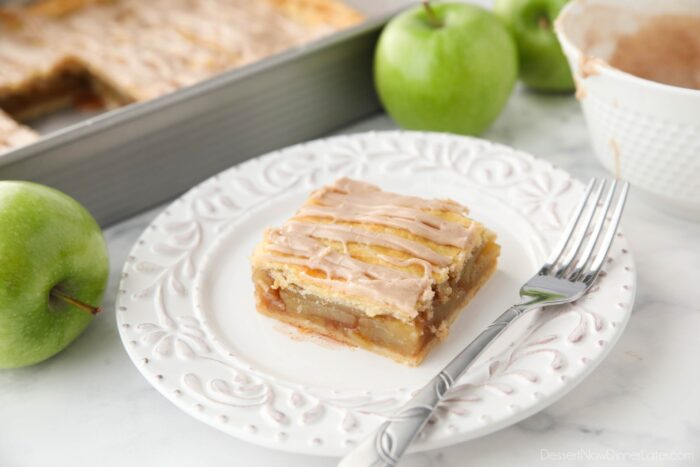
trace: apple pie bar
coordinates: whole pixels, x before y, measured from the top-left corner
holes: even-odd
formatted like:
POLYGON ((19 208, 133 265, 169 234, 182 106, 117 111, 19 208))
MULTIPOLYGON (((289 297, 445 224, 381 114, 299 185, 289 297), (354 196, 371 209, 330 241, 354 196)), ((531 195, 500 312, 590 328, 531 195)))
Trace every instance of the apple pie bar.
POLYGON ((28 144, 38 139, 38 134, 37 134, 29 128, 18 123, 12 119, 0 109, 0 152, 4 151, 4 150, 28 144))
POLYGON ((386 192, 371 184, 344 178, 315 191, 295 215, 280 227, 268 229, 251 257, 257 309, 260 313, 313 333, 380 354, 410 365, 419 365, 432 347, 446 336, 450 326, 463 308, 495 271, 500 248, 495 241, 495 234, 467 216, 467 208, 451 200, 430 200, 386 192))

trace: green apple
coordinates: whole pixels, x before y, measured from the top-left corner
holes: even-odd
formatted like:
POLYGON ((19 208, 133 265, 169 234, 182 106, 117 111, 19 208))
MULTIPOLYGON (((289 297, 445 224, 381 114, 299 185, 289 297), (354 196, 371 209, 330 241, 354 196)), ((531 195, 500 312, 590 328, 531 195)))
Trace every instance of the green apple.
POLYGON ((459 3, 442 3, 431 6, 425 3, 394 17, 382 32, 375 51, 374 70, 375 85, 381 101, 389 115, 401 126, 410 129, 440 131, 477 135, 483 132, 500 114, 510 95, 517 78, 517 51, 513 39, 504 24, 493 13, 474 5, 459 3))
POLYGON ((29 365, 45 360, 65 348, 86 328, 99 308, 108 277, 108 254, 100 228, 88 212, 74 199, 52 188, 28 182, 0 180, 0 368, 15 368, 29 365))
POLYGON ((568 92, 573 91, 575 87, 571 71, 553 29, 554 20, 568 0, 495 0, 494 12, 503 19, 512 31, 517 44, 520 63, 520 78, 529 87, 539 91, 568 92))

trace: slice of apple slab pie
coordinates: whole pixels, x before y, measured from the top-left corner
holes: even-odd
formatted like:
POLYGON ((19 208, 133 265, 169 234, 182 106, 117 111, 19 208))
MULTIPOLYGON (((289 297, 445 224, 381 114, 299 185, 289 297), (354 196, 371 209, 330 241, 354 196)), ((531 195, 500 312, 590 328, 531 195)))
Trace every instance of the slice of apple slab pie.
POLYGON ((430 200, 386 192, 371 184, 344 178, 314 192, 293 217, 280 227, 268 229, 251 257, 258 312, 303 329, 413 365, 419 365, 433 346, 447 335, 450 326, 464 307, 495 271, 500 248, 495 241, 495 234, 467 216, 467 208, 451 200, 430 200))

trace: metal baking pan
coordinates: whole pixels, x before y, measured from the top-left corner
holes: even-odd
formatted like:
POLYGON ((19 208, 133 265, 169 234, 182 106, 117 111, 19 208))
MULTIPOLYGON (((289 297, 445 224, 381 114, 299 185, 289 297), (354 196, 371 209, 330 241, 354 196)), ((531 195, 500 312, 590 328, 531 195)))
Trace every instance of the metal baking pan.
POLYGON ((388 15, 239 69, 226 72, 211 79, 153 100, 114 110, 50 134, 35 143, 0 156, 0 179, 30 180, 52 186, 73 196, 86 206, 104 227, 173 198, 209 176, 242 161, 271 150, 321 136, 376 112, 379 108, 372 81, 372 56, 377 37, 388 15))

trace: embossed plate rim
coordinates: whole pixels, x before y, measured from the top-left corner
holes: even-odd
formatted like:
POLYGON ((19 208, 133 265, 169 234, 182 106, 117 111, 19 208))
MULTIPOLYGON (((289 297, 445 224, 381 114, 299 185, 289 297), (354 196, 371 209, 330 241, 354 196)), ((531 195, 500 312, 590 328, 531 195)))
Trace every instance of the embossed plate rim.
MULTIPOLYGON (((338 176, 403 173, 424 178, 433 173, 464 183, 476 184, 504 203, 517 202, 522 212, 542 227, 537 230, 551 243, 582 187, 565 172, 527 154, 480 139, 443 134, 391 131, 339 136, 293 146, 260 157, 234 167, 198 185, 166 208, 142 234, 125 263, 116 306, 120 335, 132 361, 151 384, 183 411, 229 434, 257 444, 288 451, 320 455, 340 455, 374 426, 391 407, 375 408, 376 395, 338 394, 281 382, 232 364, 212 343, 205 324, 196 319, 187 287, 194 287, 197 257, 201 261, 228 223, 236 222, 290 187, 309 189, 338 176), (178 257, 164 266, 155 260, 178 257), (170 301, 179 305, 175 312, 168 311, 170 301)), ((634 264, 623 237, 613 247, 613 264, 607 266, 610 276, 602 279, 596 291, 578 304, 555 315, 535 315, 527 334, 519 337, 517 343, 471 371, 438 416, 439 422, 428 428, 414 450, 437 448, 481 436, 516 422, 554 402, 581 381, 603 359, 622 332, 630 315, 635 289, 634 264), (568 335, 541 336, 548 325, 579 319, 568 335), (604 317, 586 307, 600 305, 609 307, 604 317), (518 368, 523 361, 537 367, 518 368)), ((405 395, 391 393, 394 405, 405 395)))

